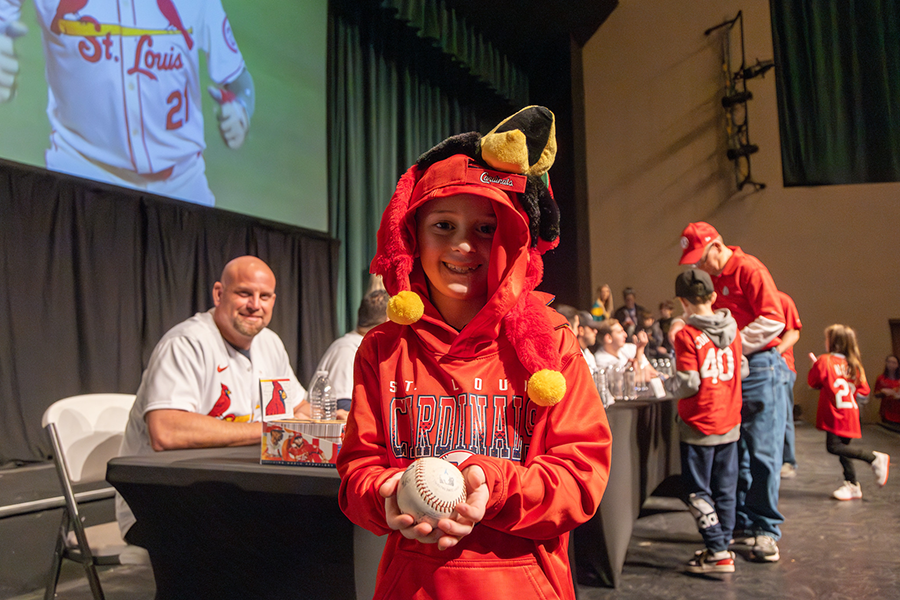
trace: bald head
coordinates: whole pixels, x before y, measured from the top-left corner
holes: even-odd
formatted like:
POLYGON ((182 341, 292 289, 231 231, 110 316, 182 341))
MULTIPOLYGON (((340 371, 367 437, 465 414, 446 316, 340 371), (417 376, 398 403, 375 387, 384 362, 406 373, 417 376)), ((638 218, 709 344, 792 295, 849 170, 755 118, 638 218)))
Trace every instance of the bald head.
POLYGON ((271 278, 272 285, 273 289, 275 285, 275 278, 274 274, 265 262, 255 256, 245 255, 231 260, 225 266, 220 277, 220 282, 226 286, 230 283, 243 276, 249 275, 254 277, 258 274, 271 278))
POLYGON ((226 340, 236 347, 242 349, 249 349, 252 339, 270 323, 275 299, 275 276, 266 263, 257 257, 251 256, 242 256, 232 260, 224 267, 220 280, 214 284, 213 299, 215 305, 214 320, 220 332, 226 340))

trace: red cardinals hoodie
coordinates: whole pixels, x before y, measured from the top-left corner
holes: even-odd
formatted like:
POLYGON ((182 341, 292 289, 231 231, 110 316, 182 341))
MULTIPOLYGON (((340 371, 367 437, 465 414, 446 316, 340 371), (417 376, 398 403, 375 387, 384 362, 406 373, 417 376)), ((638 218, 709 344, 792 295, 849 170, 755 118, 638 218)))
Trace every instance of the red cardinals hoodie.
MULTIPOLYGON (((560 314, 546 306, 550 298, 543 293, 526 291, 525 276, 531 259, 528 221, 514 194, 500 191, 489 176, 456 192, 474 193, 492 199, 498 227, 493 240, 487 304, 460 332, 447 325, 430 302, 426 279, 417 258, 410 276, 410 286, 425 302, 425 316, 409 326, 389 322, 368 332, 356 356, 352 407, 338 464, 341 482, 340 507, 353 522, 377 534, 389 535, 379 568, 375 598, 506 599, 575 598, 567 552, 569 531, 593 517, 608 481, 611 438, 605 411, 577 342, 560 314), (490 494, 484 518, 456 546, 440 552, 435 545, 407 539, 386 525, 384 500, 377 491, 385 481, 419 457, 441 456, 464 467, 475 464, 484 469, 490 494), (550 323, 567 390, 561 402, 548 408, 529 401, 526 388, 530 376, 507 337, 503 318, 524 295, 537 318, 550 323)), ((405 216, 407 230, 415 237, 415 210, 433 197, 434 193, 413 197, 405 216)))

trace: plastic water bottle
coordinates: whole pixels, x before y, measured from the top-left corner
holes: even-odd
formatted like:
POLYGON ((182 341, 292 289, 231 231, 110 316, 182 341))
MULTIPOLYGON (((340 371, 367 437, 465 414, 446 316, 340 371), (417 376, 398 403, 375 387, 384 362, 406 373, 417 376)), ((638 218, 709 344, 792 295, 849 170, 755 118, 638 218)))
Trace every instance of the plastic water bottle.
POLYGON ((623 392, 623 398, 626 400, 633 400, 637 398, 636 390, 635 369, 630 363, 623 372, 623 380, 622 384, 623 392))
POLYGON ((328 376, 328 371, 321 370, 316 372, 312 383, 310 387, 309 398, 311 410, 311 418, 317 420, 332 420, 336 418, 337 403, 335 395, 328 376))

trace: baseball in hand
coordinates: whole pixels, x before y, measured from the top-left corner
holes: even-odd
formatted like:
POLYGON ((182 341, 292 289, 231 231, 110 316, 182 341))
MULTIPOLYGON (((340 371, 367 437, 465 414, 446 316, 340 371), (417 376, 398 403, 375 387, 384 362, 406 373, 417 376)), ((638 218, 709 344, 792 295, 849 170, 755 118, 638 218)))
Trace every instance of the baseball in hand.
POLYGON ((396 494, 397 503, 401 512, 413 516, 417 523, 426 522, 435 527, 439 519, 449 517, 454 513, 455 505, 466 500, 466 488, 463 475, 455 465, 439 458, 430 457, 416 459, 406 470, 399 481, 396 494))

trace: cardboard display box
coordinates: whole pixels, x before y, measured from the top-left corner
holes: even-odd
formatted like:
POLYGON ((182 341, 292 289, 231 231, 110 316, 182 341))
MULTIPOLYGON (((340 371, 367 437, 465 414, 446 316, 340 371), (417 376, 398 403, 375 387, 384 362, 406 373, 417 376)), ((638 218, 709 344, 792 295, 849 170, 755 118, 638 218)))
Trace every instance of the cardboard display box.
POLYGON ((281 419, 263 422, 263 433, 261 443, 261 464, 269 464, 322 467, 335 467, 336 458, 341 447, 346 421, 328 421, 289 419, 281 419))

